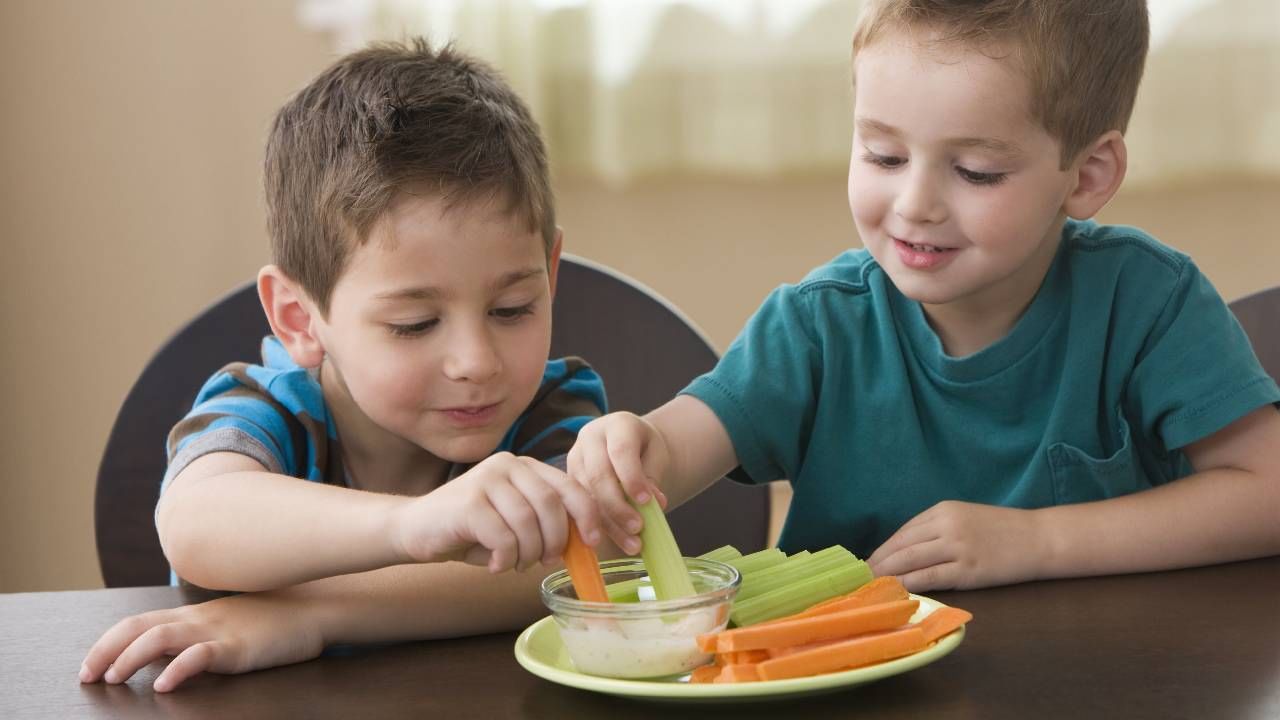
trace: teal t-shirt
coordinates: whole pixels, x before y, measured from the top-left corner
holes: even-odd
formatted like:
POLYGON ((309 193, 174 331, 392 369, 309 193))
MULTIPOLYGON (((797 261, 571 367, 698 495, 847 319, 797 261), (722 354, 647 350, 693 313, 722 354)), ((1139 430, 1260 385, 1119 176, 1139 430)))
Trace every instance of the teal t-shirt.
POLYGON ((710 406, 727 429, 743 471, 753 483, 790 478, 795 492, 779 543, 788 552, 840 543, 864 558, 910 518, 948 498, 1024 509, 1097 500, 1143 490, 1193 472, 1182 448, 1266 404, 1280 402, 1280 390, 1256 360, 1247 337, 1217 292, 1189 259, 1134 228, 1067 221, 1059 251, 1034 300, 1006 338, 965 358, 947 356, 918 303, 903 296, 866 250, 847 251, 797 283, 773 291, 714 369, 683 390, 710 406))

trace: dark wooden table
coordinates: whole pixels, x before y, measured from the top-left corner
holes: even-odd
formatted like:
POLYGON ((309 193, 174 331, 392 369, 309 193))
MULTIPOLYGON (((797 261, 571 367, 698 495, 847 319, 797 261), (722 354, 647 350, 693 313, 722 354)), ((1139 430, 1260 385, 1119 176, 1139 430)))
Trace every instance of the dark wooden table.
POLYGON ((81 685, 75 678, 85 651, 101 632, 125 615, 199 599, 176 588, 147 588, 0 595, 0 718, 149 717, 200 718, 370 718, 375 717, 672 719, 680 717, 855 718, 1280 718, 1280 557, 1176 572, 1037 583, 981 591, 931 594, 939 600, 971 610, 976 616, 962 645, 949 656, 916 671, 833 694, 795 700, 714 705, 673 705, 611 697, 558 686, 525 672, 513 658, 514 633, 450 641, 403 644, 330 655, 311 662, 238 676, 203 675, 171 695, 156 695, 149 689, 162 665, 153 663, 125 686, 81 685))

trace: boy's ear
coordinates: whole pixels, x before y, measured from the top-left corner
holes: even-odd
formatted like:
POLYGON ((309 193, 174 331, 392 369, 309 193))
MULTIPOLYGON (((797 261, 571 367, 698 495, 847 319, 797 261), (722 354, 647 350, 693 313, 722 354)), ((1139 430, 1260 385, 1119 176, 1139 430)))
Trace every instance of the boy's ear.
POLYGON ((318 312, 303 289, 274 265, 267 265, 258 272, 257 283, 259 297, 273 333, 280 341, 295 363, 304 368, 318 367, 324 359, 325 351, 315 331, 315 322, 318 318, 318 312))
POLYGON ((1063 210, 1067 216, 1077 219, 1087 219, 1096 215, 1115 194, 1124 178, 1127 170, 1127 150, 1123 136, 1118 130, 1112 130, 1104 134, 1090 146, 1085 149, 1075 164, 1076 184, 1064 203, 1063 210))
POLYGON ((555 294, 559 263, 562 250, 562 245, 563 233, 562 228, 557 226, 553 244, 548 253, 548 267, 549 285, 551 297, 554 298, 555 294))

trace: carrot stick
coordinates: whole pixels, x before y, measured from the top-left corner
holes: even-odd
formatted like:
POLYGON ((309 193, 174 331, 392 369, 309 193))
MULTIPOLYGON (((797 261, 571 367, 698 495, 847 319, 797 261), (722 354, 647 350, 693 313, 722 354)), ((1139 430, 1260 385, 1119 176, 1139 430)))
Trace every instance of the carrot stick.
POLYGON ((925 634, 926 641, 930 643, 935 642, 950 633, 958 629, 972 620, 972 614, 959 608, 944 606, 935 610, 916 624, 925 634))
POLYGON ((893 576, 883 576, 869 582, 850 593, 818 603, 808 609, 789 617, 796 618, 840 611, 882 603, 908 599, 909 595, 899 579, 893 576))
POLYGON ((753 664, 770 658, 769 652, 762 650, 745 650, 722 654, 726 659, 724 664, 728 665, 733 664, 753 664))
POLYGON ((771 624, 750 626, 721 632, 716 637, 716 650, 721 653, 746 650, 778 648, 799 645, 895 628, 907 623, 920 604, 917 600, 902 600, 849 610, 806 617, 771 624))
POLYGON ((569 524, 568 540, 562 555, 563 560, 579 600, 594 602, 609 602, 597 556, 593 548, 584 542, 574 522, 570 519, 569 524))
POLYGON ((717 638, 720 632, 703 633, 696 636, 695 641, 698 648, 705 653, 717 653, 717 638))
POLYGON ((892 601, 909 599, 909 594, 898 578, 893 576, 884 576, 870 581, 852 592, 823 601, 794 614, 754 624, 756 627, 834 612, 849 610, 892 601))
POLYGON ((764 661, 754 666, 761 680, 772 680, 815 675, 868 665, 908 655, 925 648, 927 644, 923 630, 917 627, 910 627, 905 629, 863 637, 859 637, 764 661))
POLYGON ((707 683, 712 683, 721 671, 721 666, 717 665, 705 665, 694 669, 691 673, 689 682, 694 684, 707 683))
POLYGON ((754 664, 732 664, 723 666, 713 682, 718 683, 726 683, 758 681, 762 679, 758 672, 758 665, 754 664))

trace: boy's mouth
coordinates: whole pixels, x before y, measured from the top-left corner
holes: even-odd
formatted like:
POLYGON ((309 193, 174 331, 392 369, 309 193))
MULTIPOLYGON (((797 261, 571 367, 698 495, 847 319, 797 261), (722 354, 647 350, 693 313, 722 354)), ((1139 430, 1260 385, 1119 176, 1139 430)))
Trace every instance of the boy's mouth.
POLYGON ((902 262, 909 267, 920 269, 930 268, 940 265, 954 256, 958 249, 937 246, 921 243, 912 243, 895 237, 893 239, 895 247, 902 262))
POLYGON ((492 421, 496 415, 500 402, 487 405, 477 406, 463 406, 447 408, 443 408, 439 411, 454 425, 462 427, 473 427, 485 425, 492 421))

